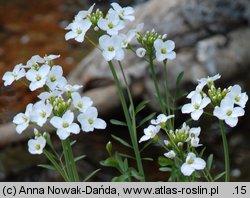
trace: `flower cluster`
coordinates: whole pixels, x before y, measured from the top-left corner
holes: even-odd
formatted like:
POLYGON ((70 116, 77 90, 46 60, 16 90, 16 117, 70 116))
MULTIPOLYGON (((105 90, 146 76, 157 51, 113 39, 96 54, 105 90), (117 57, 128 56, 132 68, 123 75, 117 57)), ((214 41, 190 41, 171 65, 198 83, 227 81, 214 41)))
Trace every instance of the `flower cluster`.
MULTIPOLYGON (((93 102, 90 98, 85 96, 83 97, 76 91, 83 86, 77 85, 69 85, 63 74, 63 70, 61 66, 57 65, 53 65, 52 60, 59 57, 59 55, 50 55, 43 58, 37 55, 35 55, 28 61, 26 65, 20 64, 17 65, 12 72, 6 72, 3 78, 5 86, 10 85, 15 80, 29 81, 29 87, 31 91, 41 88, 44 88, 45 91, 38 95, 39 101, 34 104, 31 103, 27 105, 25 112, 17 114, 13 119, 13 121, 16 125, 16 131, 20 134, 30 125, 37 127, 44 127, 45 123, 49 122, 55 129, 58 136, 61 140, 64 140, 70 136, 70 134, 78 134, 80 131, 80 126, 74 122, 75 114, 78 114, 77 119, 81 126, 82 131, 87 132, 93 131, 95 129, 105 129, 106 125, 105 121, 99 118, 97 110, 93 105, 92 107, 93 102), (20 79, 26 76, 26 80, 20 79)), ((36 129, 36 138, 28 142, 30 154, 40 154, 45 145, 42 135, 36 129)))
POLYGON ((219 119, 225 121, 225 123, 232 127, 236 126, 238 122, 238 117, 243 116, 245 113, 244 109, 247 101, 248 101, 248 96, 245 92, 243 93, 241 92, 241 88, 239 85, 235 85, 226 89, 222 90, 221 88, 216 88, 213 82, 221 77, 218 73, 216 76, 199 79, 196 89, 188 94, 187 98, 191 99, 191 103, 185 104, 182 108, 182 113, 191 113, 192 120, 198 120, 203 113, 204 112, 204 108, 208 106, 208 105, 212 106, 213 110, 213 115, 219 119), (207 86, 207 90, 204 90, 205 86, 207 86))
POLYGON ((163 114, 159 114, 156 119, 151 120, 151 125, 144 129, 144 134, 139 141, 139 143, 147 140, 152 139, 159 141, 157 133, 158 134, 161 129, 165 131, 168 135, 169 139, 164 141, 164 148, 168 151, 164 155, 167 159, 174 160, 177 155, 180 159, 182 155, 187 156, 184 162, 180 168, 182 173, 186 176, 190 176, 195 170, 201 170, 205 168, 206 164, 204 160, 200 158, 196 158, 195 154, 189 151, 194 149, 198 147, 203 145, 199 143, 200 141, 199 136, 201 131, 201 127, 191 128, 184 122, 180 129, 176 129, 175 131, 167 129, 167 123, 169 119, 174 118, 174 115, 167 116, 163 114))
POLYGON ((102 52, 102 54, 106 61, 116 60, 120 61, 124 59, 124 49, 132 49, 130 45, 131 41, 137 36, 138 42, 143 46, 134 51, 140 58, 144 57, 149 49, 154 52, 157 60, 161 62, 170 59, 176 59, 176 53, 173 51, 175 47, 175 43, 170 40, 166 40, 166 35, 159 35, 153 30, 144 34, 141 32, 143 28, 143 24, 139 24, 136 28, 124 33, 125 28, 127 23, 135 19, 134 13, 134 9, 131 7, 126 7, 122 8, 119 4, 115 3, 111 3, 112 8, 109 9, 105 16, 101 11, 97 10, 94 13, 93 11, 95 4, 94 4, 87 10, 80 11, 75 17, 72 23, 71 23, 64 29, 70 30, 65 36, 65 40, 74 39, 79 42, 83 42, 86 37, 88 39, 86 32, 91 28, 89 27, 93 26, 96 33, 98 35, 100 48, 99 48, 102 52))

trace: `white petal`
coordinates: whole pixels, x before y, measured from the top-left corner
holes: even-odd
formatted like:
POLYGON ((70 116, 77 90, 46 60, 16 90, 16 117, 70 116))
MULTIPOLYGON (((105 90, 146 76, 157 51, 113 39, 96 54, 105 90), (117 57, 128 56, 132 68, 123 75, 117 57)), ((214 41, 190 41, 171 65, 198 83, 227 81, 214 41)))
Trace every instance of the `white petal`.
POLYGON ((164 43, 165 48, 166 46, 167 52, 171 52, 175 47, 175 43, 171 40, 168 40, 165 42, 164 43))
POLYGON ((230 116, 235 117, 239 117, 244 115, 245 113, 244 109, 240 107, 235 107, 233 110, 232 115, 230 116))
POLYGON ((63 121, 62 118, 55 116, 51 118, 53 119, 50 120, 50 122, 55 128, 61 128, 62 126, 63 121))
POLYGON ((238 118, 236 117, 237 118, 227 117, 225 120, 226 124, 227 124, 231 127, 235 127, 236 126, 238 122, 238 118))
POLYGON ((107 125, 105 121, 99 118, 97 118, 94 123, 94 128, 99 129, 105 129, 107 125))
POLYGON ((80 128, 78 124, 74 123, 72 123, 68 128, 67 130, 71 132, 71 133, 78 134, 80 132, 80 128))
POLYGON ((150 139, 150 136, 145 135, 141 137, 139 141, 139 143, 144 142, 142 141, 146 141, 150 139))
POLYGON ((72 31, 71 31, 65 34, 65 40, 67 40, 75 38, 77 35, 77 34, 72 31))
POLYGON ((206 107, 211 101, 208 97, 204 97, 206 98, 203 98, 201 104, 200 103, 200 108, 202 108, 202 109, 206 107))
POLYGON ((63 129, 58 129, 57 132, 57 134, 61 140, 65 140, 68 136, 69 138, 70 133, 63 129))
POLYGON ((70 124, 73 122, 74 118, 74 113, 69 110, 62 116, 63 121, 65 121, 70 124))
POLYGON ((216 106, 213 112, 214 113, 212 114, 221 120, 223 120, 227 117, 225 113, 220 107, 216 106))
POLYGON ((200 110, 196 110, 191 113, 191 116, 193 120, 198 120, 203 113, 203 111, 201 108, 200 110))
POLYGON ((28 127, 28 123, 22 123, 24 124, 20 124, 16 126, 16 130, 18 134, 20 134, 28 127))
POLYGON ((185 104, 182 108, 182 110, 181 108, 182 113, 190 113, 195 110, 194 109, 194 108, 192 104, 185 104))
POLYGON ((193 163, 191 165, 194 169, 199 170, 203 170, 205 168, 206 164, 206 163, 203 159, 199 158, 195 158, 193 163))
POLYGON ((181 172, 184 174, 182 175, 189 176, 193 173, 195 169, 186 163, 184 163, 181 167, 181 172))
POLYGON ((172 60, 176 58, 176 53, 173 51, 172 51, 168 53, 167 52, 166 57, 167 59, 172 60))

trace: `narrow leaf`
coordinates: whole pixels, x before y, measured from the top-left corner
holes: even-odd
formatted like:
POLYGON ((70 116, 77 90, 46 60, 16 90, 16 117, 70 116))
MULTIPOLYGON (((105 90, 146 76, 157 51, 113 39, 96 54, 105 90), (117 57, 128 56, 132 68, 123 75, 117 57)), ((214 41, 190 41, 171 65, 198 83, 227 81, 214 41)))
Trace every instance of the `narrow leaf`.
POLYGON ((75 140, 71 142, 70 145, 71 146, 72 146, 78 141, 75 140))
POLYGON ((154 161, 153 158, 148 158, 150 157, 146 158, 142 158, 142 160, 149 161, 154 161))
POLYGON ((115 119, 111 119, 110 122, 114 125, 123 126, 127 126, 127 124, 126 123, 115 119))
POLYGON ((75 157, 74 160, 76 162, 86 157, 86 155, 80 155, 82 156, 75 157))
POLYGON ((162 166, 167 166, 173 164, 173 161, 165 157, 159 157, 158 160, 159 165, 162 166))
POLYGON ((140 102, 137 106, 135 110, 135 114, 137 114, 142 110, 145 108, 146 104, 147 104, 151 101, 147 100, 143 100, 145 101, 140 102))
POLYGON ((172 168, 168 167, 163 167, 159 168, 160 171, 165 172, 171 172, 172 170, 172 168))
POLYGON ((83 182, 87 182, 89 180, 94 176, 97 174, 95 173, 97 173, 102 169, 98 169, 94 171, 87 176, 83 181, 83 182))
POLYGON ((210 154, 207 161, 207 166, 208 170, 210 170, 212 166, 213 160, 213 154, 210 154))
POLYGON ((124 140, 114 135, 111 135, 113 139, 114 139, 119 142, 123 145, 130 148, 133 148, 131 145, 124 140))
POLYGON ((176 80, 176 88, 178 88, 182 79, 184 75, 184 71, 180 72, 176 80))
POLYGON ((38 167, 41 167, 46 169, 55 171, 56 169, 53 165, 45 164, 39 164, 38 167))
POLYGON ((135 157, 125 154, 120 153, 120 156, 131 159, 135 160, 135 157))
POLYGON ((143 125, 145 123, 150 120, 154 117, 156 113, 154 113, 156 112, 152 113, 146 117, 142 120, 141 121, 138 126, 139 127, 143 125))
POLYGON ((216 176, 215 175, 214 181, 217 181, 218 180, 226 174, 226 172, 223 172, 221 173, 216 176))

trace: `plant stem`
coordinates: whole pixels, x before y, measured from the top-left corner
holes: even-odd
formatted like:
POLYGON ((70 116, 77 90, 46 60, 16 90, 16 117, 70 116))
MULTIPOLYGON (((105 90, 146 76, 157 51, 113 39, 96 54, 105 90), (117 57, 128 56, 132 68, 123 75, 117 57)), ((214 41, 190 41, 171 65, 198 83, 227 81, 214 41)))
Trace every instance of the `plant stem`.
MULTIPOLYGON (((139 173, 143 178, 142 182, 143 181, 145 181, 144 171, 143 169, 142 162, 139 149, 137 138, 137 135, 135 123, 135 118, 134 118, 131 120, 127 104, 126 105, 126 100, 122 90, 122 87, 118 78, 116 71, 112 62, 110 60, 108 63, 114 79, 118 92, 122 106, 126 121, 128 127, 131 140, 135 155, 139 173)), ((131 99, 129 100, 132 100, 132 96, 131 99)), ((131 116, 134 117, 135 115, 131 116)), ((130 93, 129 91, 128 94, 130 93)), ((132 103, 131 104, 132 106, 132 103)))
POLYGON ((155 69, 153 61, 153 56, 151 52, 149 54, 149 62, 151 73, 152 78, 154 83, 155 91, 156 89, 157 98, 159 102, 162 113, 166 115, 166 110, 164 106, 164 102, 163 102, 159 87, 158 83, 155 69))
POLYGON ((75 161, 74 160, 73 153, 71 148, 70 141, 71 140, 68 139, 60 141, 62 142, 63 151, 65 159, 66 164, 66 168, 71 182, 77 182, 81 181, 79 179, 78 173, 76 167, 75 161))
POLYGON ((225 131, 224 122, 220 120, 219 122, 221 133, 222 138, 223 142, 224 155, 225 161, 225 169, 226 173, 225 178, 225 182, 229 182, 230 180, 230 161, 229 156, 228 145, 226 136, 225 131))
MULTIPOLYGON (((168 85, 168 81, 167 68, 167 61, 163 61, 164 63, 164 73, 165 87, 166 103, 168 114, 169 116, 171 113, 171 111, 169 99, 170 95, 169 96, 170 90, 168 85)), ((173 131, 174 127, 174 119, 169 119, 171 120, 169 120, 170 126, 170 127, 173 131), (172 120, 173 120, 173 124, 172 121, 172 120)), ((175 108, 174 106, 173 108, 175 108)))

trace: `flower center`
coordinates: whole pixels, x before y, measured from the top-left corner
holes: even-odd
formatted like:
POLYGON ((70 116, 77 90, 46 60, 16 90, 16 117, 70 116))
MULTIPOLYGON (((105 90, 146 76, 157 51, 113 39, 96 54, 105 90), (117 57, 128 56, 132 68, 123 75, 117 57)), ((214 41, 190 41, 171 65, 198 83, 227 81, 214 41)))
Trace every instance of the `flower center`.
POLYGON ((36 78, 37 81, 39 81, 43 78, 39 75, 37 75, 36 78))
POLYGON ((40 114, 42 118, 45 118, 46 116, 46 111, 45 113, 44 111, 40 114))
POLYGON ((168 51, 164 48, 162 48, 161 51, 162 54, 166 54, 167 52, 168 51))
POLYGON ((189 164, 193 164, 194 160, 195 159, 190 158, 192 159, 188 159, 187 162, 189 164))
POLYGON ((41 146, 38 144, 36 144, 35 147, 36 150, 40 150, 41 146))
POLYGON ((83 103, 80 102, 76 105, 80 108, 84 107, 83 106, 83 103))
POLYGON ((67 122, 64 122, 62 126, 64 127, 62 128, 66 128, 70 126, 69 125, 67 122))
POLYGON ((197 111, 200 107, 200 105, 196 103, 195 102, 194 107, 197 111))
POLYGON ((56 77, 55 76, 51 76, 50 79, 51 82, 55 82, 56 81, 56 77))
POLYGON ((12 73, 12 75, 15 79, 18 75, 16 73, 12 73))
POLYGON ((236 102, 239 102, 240 101, 240 97, 238 96, 236 96, 235 99, 236 102))
POLYGON ((227 116, 231 116, 232 115, 232 111, 230 110, 229 110, 226 112, 227 116))
POLYGON ((79 36, 82 32, 83 31, 79 28, 77 28, 76 32, 79 36))
POLYGON ((109 24, 108 22, 108 26, 111 30, 114 26, 112 22, 111 21, 109 24))
POLYGON ((108 51, 113 52, 114 51, 114 47, 113 46, 109 46, 111 47, 108 47, 108 51))
POLYGON ((23 116, 22 118, 24 121, 25 122, 29 121, 28 120, 26 116, 23 116))
POLYGON ((91 119, 88 119, 88 122, 91 126, 94 122, 93 119, 89 118, 91 119))

